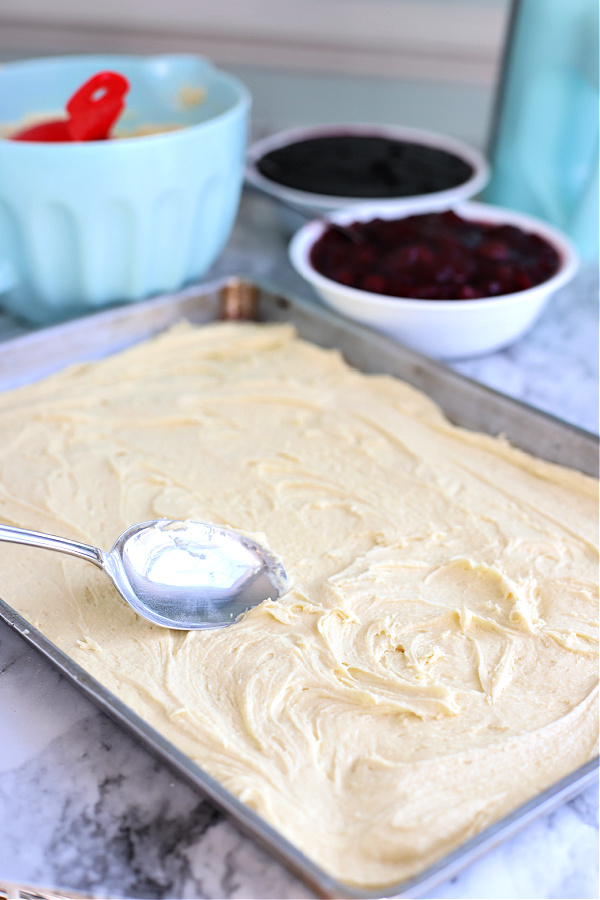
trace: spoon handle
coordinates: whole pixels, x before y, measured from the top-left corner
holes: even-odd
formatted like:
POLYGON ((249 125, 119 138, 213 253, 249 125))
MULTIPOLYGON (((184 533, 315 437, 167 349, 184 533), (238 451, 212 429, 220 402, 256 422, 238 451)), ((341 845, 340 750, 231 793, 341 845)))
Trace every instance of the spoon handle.
POLYGON ((65 553, 90 561, 99 567, 103 569, 103 556, 102 551, 92 546, 82 543, 48 534, 6 525, 0 524, 0 541, 23 544, 65 553))

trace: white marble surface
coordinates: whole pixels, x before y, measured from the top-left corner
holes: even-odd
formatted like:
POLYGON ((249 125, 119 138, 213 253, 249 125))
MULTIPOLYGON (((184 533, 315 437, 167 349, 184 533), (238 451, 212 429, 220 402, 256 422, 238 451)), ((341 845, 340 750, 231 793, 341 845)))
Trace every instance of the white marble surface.
MULTIPOLYGON (((251 840, 243 836, 193 790, 101 713, 20 637, 0 623, 0 897, 7 883, 38 885, 107 898, 308 898, 314 895, 251 840)), ((500 353, 454 364, 461 372, 586 429, 598 430, 598 292, 596 268, 587 266, 571 288, 556 297, 532 331, 520 343, 500 353)), ((444 898, 598 898, 598 790, 594 786, 549 815, 545 815, 453 878, 421 896, 444 898)), ((285 257, 286 239, 268 202, 252 196, 244 201, 232 240, 209 276, 234 273, 254 276, 310 298, 311 292, 292 271, 285 257)), ((0 338, 21 331, 18 325, 0 317, 0 338)))

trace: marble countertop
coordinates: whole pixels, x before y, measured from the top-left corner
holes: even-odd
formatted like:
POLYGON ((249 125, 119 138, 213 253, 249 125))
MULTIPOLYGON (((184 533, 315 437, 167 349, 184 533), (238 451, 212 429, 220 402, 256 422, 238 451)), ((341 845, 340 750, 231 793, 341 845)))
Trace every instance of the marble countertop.
MULTIPOLYGON (((315 895, 137 743, 95 707, 24 640, 0 622, 0 896, 21 896, 14 885, 34 885, 62 891, 65 896, 89 895, 106 898, 310 898, 315 895)), ((596 266, 585 265, 573 284, 556 295, 531 332, 517 344, 496 354, 451 364, 460 372, 589 431, 598 432, 598 279, 596 266)), ((420 896, 435 898, 598 898, 598 788, 593 786, 552 813, 543 816, 452 878, 420 896)), ((314 295, 290 267, 286 257, 286 239, 270 202, 253 195, 244 198, 232 239, 206 279, 227 274, 249 275, 314 301, 314 295)), ((19 324, 0 315, 0 341, 23 331, 19 324)))

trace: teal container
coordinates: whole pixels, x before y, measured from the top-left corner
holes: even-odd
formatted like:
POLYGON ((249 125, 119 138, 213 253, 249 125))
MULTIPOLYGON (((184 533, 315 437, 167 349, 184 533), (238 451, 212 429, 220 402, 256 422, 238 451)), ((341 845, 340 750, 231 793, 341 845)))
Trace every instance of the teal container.
POLYGON ((500 88, 497 100, 495 121, 488 154, 492 165, 492 175, 482 199, 540 217, 564 231, 573 241, 583 259, 597 259, 599 236, 599 142, 598 40, 599 29, 597 0, 514 0, 500 88))
POLYGON ((94 73, 108 68, 126 75, 131 86, 121 124, 131 130, 141 126, 182 126, 176 130, 139 137, 77 143, 32 143, 0 139, 0 292, 0 303, 12 314, 35 324, 49 324, 115 304, 134 301, 179 288, 201 278, 224 247, 235 221, 243 182, 250 97, 243 85, 199 56, 185 55, 145 57, 105 55, 48 58, 7 64, 0 68, 0 123, 13 123, 34 112, 60 113, 71 94, 94 73))

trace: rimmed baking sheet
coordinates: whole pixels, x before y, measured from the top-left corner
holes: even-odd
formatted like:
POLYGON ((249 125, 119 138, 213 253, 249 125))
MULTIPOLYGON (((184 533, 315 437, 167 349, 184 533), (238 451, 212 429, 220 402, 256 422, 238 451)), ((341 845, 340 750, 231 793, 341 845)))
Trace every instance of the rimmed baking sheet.
MULTIPOLYGON (((30 333, 0 345, 0 390, 31 382, 71 363, 104 356, 145 339, 184 317, 199 324, 224 319, 250 319, 292 322, 300 336, 322 346, 339 348, 349 363, 362 371, 392 373, 422 389, 443 408, 450 420, 459 425, 493 434, 504 434, 514 444, 541 457, 596 475, 598 467, 598 438, 475 383, 426 358, 404 348, 385 337, 355 325, 312 304, 285 296, 270 288, 241 279, 227 279, 135 305, 102 312, 90 317, 30 333)), ((361 890, 336 881, 309 860, 277 832, 161 736, 0 599, 0 617, 42 653, 89 698, 188 781, 270 851, 317 893, 324 897, 364 898, 417 896, 452 875, 535 818, 575 796, 597 778, 598 760, 593 760, 413 878, 378 890, 361 890)))

